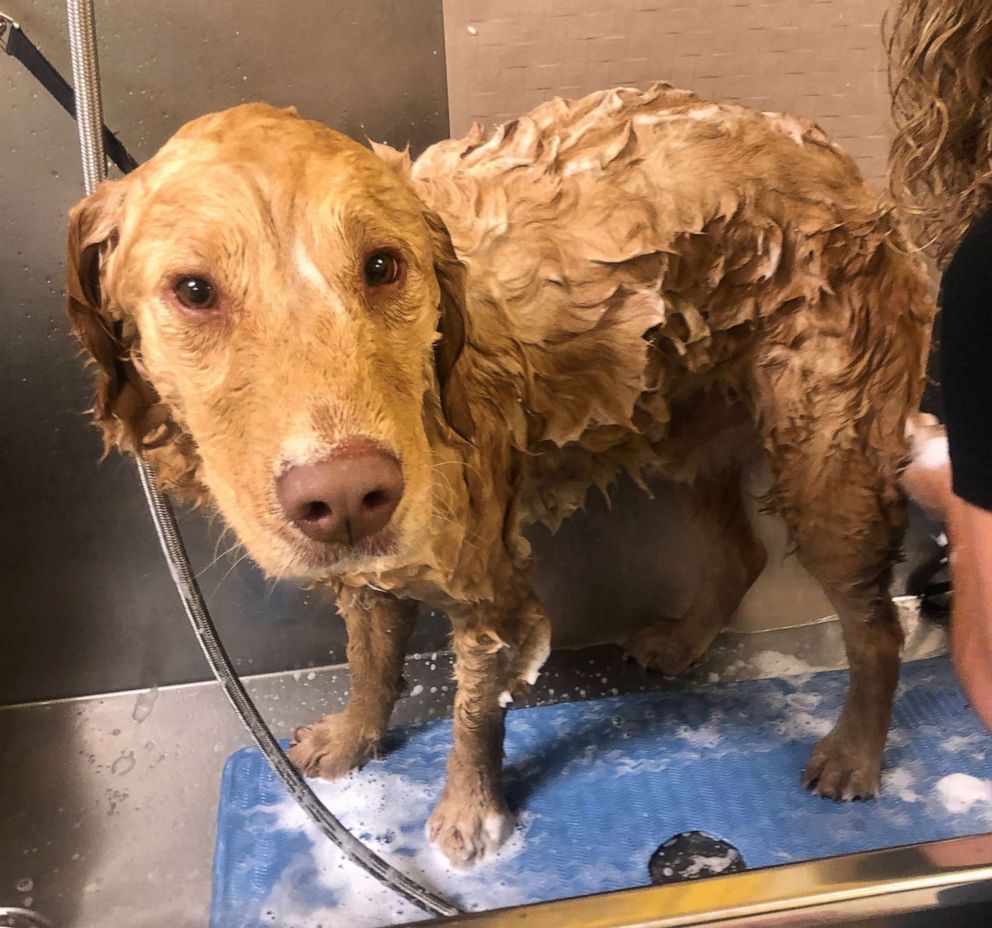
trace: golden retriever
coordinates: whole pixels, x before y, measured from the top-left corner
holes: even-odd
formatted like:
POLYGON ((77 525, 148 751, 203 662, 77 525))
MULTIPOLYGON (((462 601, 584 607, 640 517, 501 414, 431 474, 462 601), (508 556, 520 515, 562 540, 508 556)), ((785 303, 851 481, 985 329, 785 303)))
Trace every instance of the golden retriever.
POLYGON ((549 624, 527 581, 530 553, 521 528, 540 519, 554 526, 620 473, 664 475, 680 484, 708 544, 709 577, 686 615, 659 618, 627 643, 637 661, 673 674, 697 659, 729 618, 766 561, 743 507, 738 474, 752 448, 763 449, 775 480, 768 503, 785 519, 803 563, 823 586, 843 622, 851 668, 849 695, 835 729, 815 747, 804 781, 824 796, 848 799, 874 795, 899 667, 901 632, 889 595, 891 566, 900 544, 905 513, 896 480, 905 461, 904 422, 920 396, 932 309, 924 271, 851 160, 816 127, 799 119, 700 100, 687 92, 659 86, 597 93, 575 102, 555 100, 508 124, 433 146, 416 160, 385 146, 366 147, 289 111, 255 103, 196 119, 131 176, 102 186, 70 214, 68 304, 73 327, 97 365, 96 419, 111 445, 148 456, 169 491, 215 506, 265 573, 331 586, 348 629, 353 691, 346 711, 297 730, 290 757, 307 775, 336 777, 372 756, 400 691, 404 650, 419 601, 446 611, 452 621, 457 685, 447 786, 429 821, 429 834, 453 863, 465 866, 498 847, 512 825, 499 785, 505 706, 537 676, 549 648, 549 624))

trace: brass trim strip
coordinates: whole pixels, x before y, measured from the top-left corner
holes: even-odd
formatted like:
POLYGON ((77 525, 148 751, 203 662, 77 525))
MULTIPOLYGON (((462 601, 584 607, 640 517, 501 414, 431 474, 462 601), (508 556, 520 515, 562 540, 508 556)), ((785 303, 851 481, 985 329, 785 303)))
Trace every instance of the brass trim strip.
POLYGON ((684 928, 733 922, 735 926, 784 925, 782 915, 806 909, 803 924, 829 925, 840 919, 898 914, 980 902, 992 903, 992 833, 761 869, 680 884, 645 887, 418 923, 422 925, 471 925, 475 928, 604 928, 684 928))

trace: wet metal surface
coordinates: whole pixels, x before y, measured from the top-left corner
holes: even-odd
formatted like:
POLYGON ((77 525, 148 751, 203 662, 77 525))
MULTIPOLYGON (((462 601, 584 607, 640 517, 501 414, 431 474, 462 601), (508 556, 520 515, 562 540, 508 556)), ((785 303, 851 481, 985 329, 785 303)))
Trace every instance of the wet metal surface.
MULTIPOLYGON (((0 638, 0 704, 205 679, 205 668, 182 616, 129 460, 113 454, 101 465, 102 441, 82 413, 91 403, 90 381, 68 329, 63 293, 67 209, 82 197, 78 141, 74 123, 16 60, 0 53, 3 124, 0 134, 0 409, 4 430, 0 459, 0 482, 5 490, 0 527, 0 580, 4 593, 0 638)), ((418 151, 448 134, 441 0, 396 3, 391 0, 300 0, 290 5, 210 1, 100 0, 96 9, 105 119, 139 161, 149 157, 188 119, 250 100, 297 106, 300 112, 360 139, 370 137, 418 151)), ((344 633, 331 605, 291 584, 270 584, 204 516, 183 514, 186 542, 223 635, 242 673, 343 661, 344 633)), ((63 74, 69 75, 65 4, 23 0, 0 3, 63 74)), ((443 626, 426 624, 426 639, 442 645, 443 626)))
MULTIPOLYGON (((158 928, 166 924, 203 924, 209 904, 215 816, 221 770, 225 759, 248 740, 215 684, 195 684, 0 709, 0 738, 4 759, 0 774, 0 905, 32 905, 62 928, 158 928)), ((843 666, 843 649, 836 621, 817 625, 751 634, 725 634, 689 679, 699 682, 777 676, 843 666)), ((661 678, 624 661, 617 647, 555 652, 526 704, 536 705, 687 684, 661 678)), ((348 688, 348 668, 339 666, 252 677, 248 686, 276 734, 285 738, 294 726, 343 707, 348 688)), ((453 695, 451 654, 431 652, 411 658, 407 665, 408 694, 397 705, 393 724, 402 725, 448 715, 453 695)), ((908 657, 926 657, 945 650, 942 630, 916 624, 910 608, 902 610, 909 630, 908 657)))

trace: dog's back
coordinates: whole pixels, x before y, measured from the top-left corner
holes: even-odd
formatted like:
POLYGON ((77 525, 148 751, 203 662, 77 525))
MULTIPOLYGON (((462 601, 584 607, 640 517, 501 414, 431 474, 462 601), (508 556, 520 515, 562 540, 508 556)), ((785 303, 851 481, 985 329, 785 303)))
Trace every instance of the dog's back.
POLYGON ((878 403, 842 404, 853 422, 872 415, 894 465, 902 453, 901 417, 918 401, 932 307, 920 262, 907 255, 902 236, 850 157, 807 120, 700 100, 689 92, 658 85, 644 92, 624 89, 596 93, 574 102, 556 99, 490 132, 475 126, 465 138, 435 144, 414 163, 411 176, 419 195, 443 216, 477 293, 471 305, 484 335, 487 307, 499 306, 499 322, 527 346, 554 346, 554 352, 532 351, 527 358, 528 444, 543 455, 527 464, 541 486, 531 499, 535 515, 555 523, 581 503, 588 484, 608 482, 618 470, 660 469, 674 477, 692 477, 701 465, 696 449, 727 426, 726 397, 743 405, 750 420, 760 419, 770 390, 803 395, 810 389, 878 396, 878 403))

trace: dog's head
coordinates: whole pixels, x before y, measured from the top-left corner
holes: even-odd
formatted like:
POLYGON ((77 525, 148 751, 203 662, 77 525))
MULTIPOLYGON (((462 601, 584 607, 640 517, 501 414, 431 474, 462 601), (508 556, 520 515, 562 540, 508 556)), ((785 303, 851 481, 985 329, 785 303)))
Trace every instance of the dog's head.
POLYGON ((289 112, 254 103, 199 119, 182 128, 153 159, 123 180, 104 184, 70 213, 68 305, 73 328, 97 365, 95 417, 111 445, 150 455, 168 486, 214 502, 260 566, 274 576, 311 577, 402 562, 425 543, 432 522, 432 442, 471 438, 472 421, 454 373, 465 338, 463 273, 441 220, 424 208, 407 182, 374 153, 349 139, 289 112))

